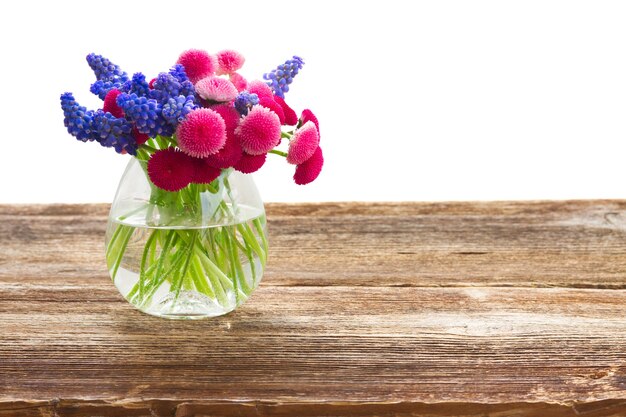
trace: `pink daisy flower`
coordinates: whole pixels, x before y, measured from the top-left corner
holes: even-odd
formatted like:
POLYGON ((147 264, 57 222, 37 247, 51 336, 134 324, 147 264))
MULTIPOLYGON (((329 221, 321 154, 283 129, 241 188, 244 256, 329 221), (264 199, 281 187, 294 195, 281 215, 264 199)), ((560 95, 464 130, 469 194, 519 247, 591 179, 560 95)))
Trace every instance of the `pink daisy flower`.
POLYGON ((198 81, 195 85, 195 89, 200 97, 206 100, 218 102, 228 102, 234 100, 238 93, 237 89, 230 81, 225 78, 213 76, 209 76, 198 81))
POLYGON ((317 118, 310 109, 306 109, 302 111, 300 118, 301 123, 304 124, 308 121, 312 121, 315 125, 319 134, 320 132, 319 127, 319 123, 317 118))
POLYGON ((253 80, 248 83, 248 92, 256 94, 260 98, 265 97, 269 98, 273 100, 274 95, 271 89, 268 85, 263 82, 259 80, 253 80))
POLYGON ((280 104, 273 99, 273 97, 268 97, 264 96, 259 98, 259 105, 267 108, 274 112, 278 117, 281 125, 285 124, 285 115, 283 109, 280 104))
POLYGON ((168 191, 177 191, 189 185, 192 180, 194 172, 194 167, 192 162, 188 156, 172 147, 165 149, 156 151, 151 157, 147 165, 147 169, 149 177, 153 184, 162 189, 168 191))
POLYGON ((217 112, 225 120, 226 132, 227 138, 224 147, 216 153, 205 158, 206 162, 217 168, 227 168, 235 165, 241 157, 243 151, 239 142, 235 135, 235 130, 239 124, 240 116, 239 114, 232 105, 224 104, 211 106, 211 109, 217 112))
POLYGON ((245 90, 246 90, 248 85, 247 81, 244 77, 239 74, 235 72, 236 73, 229 74, 229 78, 230 80, 240 93, 241 92, 245 90))
POLYGON ((192 182, 198 184, 208 184, 215 180, 221 173, 221 169, 211 166, 206 159, 189 158, 193 160, 193 173, 192 182))
POLYGON ((319 136, 316 128, 312 121, 307 121, 301 128, 297 129, 293 137, 290 141, 286 159, 288 163, 298 165, 303 163, 313 156, 319 145, 319 136))
POLYGON ((232 104, 220 103, 222 104, 215 104, 210 106, 210 109, 218 113, 223 119, 225 123, 227 134, 234 133, 234 131, 238 125, 240 120, 240 115, 232 104))
POLYGON ((136 141, 137 145, 141 145, 145 143, 148 139, 150 139, 148 135, 139 132, 136 127, 133 127, 131 132, 136 141))
POLYGON ((178 59, 177 63, 183 65, 186 73, 190 80, 194 84, 201 79, 214 74, 218 66, 217 59, 215 56, 209 54, 205 51, 196 49, 191 49, 182 53, 178 59))
POLYGON ((238 70, 244 65, 245 59, 242 54, 233 50, 224 50, 217 53, 217 59, 218 63, 217 74, 220 75, 227 74, 231 74, 238 70))
POLYGON ((261 168, 265 164, 267 154, 253 155, 246 154, 244 153, 239 161, 234 166, 235 169, 243 173, 248 174, 255 172, 261 168))
POLYGON ((315 180, 319 175, 321 171, 324 161, 322 151, 320 147, 318 147, 311 158, 310 158, 301 164, 297 165, 293 178, 296 184, 300 185, 304 185, 309 183, 315 180))
POLYGON ((281 125, 277 114, 262 106, 253 106, 248 115, 244 117, 235 131, 235 133, 244 151, 251 155, 258 155, 266 153, 279 143, 281 136, 281 125))
POLYGON ((124 117, 124 111, 118 106, 116 100, 121 93, 122 92, 116 89, 111 89, 105 96, 104 102, 102 111, 111 113, 114 117, 119 118, 124 117))
POLYGON ((224 120, 218 113, 213 110, 205 108, 201 108, 195 110, 188 114, 184 120, 179 125, 176 132, 179 148, 188 155, 198 158, 204 158, 219 151, 224 146, 226 139, 226 129, 224 120))
POLYGON ((280 105, 283 111, 284 115, 284 121, 282 124, 291 126, 295 126, 298 122, 298 117, 295 111, 286 103, 284 99, 278 96, 274 95, 273 100, 280 105))

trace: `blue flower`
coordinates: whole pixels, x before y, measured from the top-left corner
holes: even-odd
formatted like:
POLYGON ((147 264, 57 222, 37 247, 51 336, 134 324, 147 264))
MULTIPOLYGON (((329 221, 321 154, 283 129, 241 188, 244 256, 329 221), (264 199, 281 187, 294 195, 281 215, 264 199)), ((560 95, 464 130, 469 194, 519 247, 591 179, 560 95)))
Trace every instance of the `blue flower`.
POLYGON ((102 146, 109 147, 114 147, 118 153, 124 151, 135 156, 137 147, 136 142, 132 134, 132 125, 125 118, 117 118, 112 115, 101 110, 94 111, 88 110, 84 107, 78 104, 71 93, 65 93, 61 95, 61 106, 64 112, 64 123, 68 130, 68 132, 83 142, 92 141, 98 141, 102 146))
POLYGON ((128 75, 121 68, 102 56, 92 53, 87 56, 87 62, 94 72, 96 76, 97 80, 90 88, 91 92, 97 95, 102 99, 104 99, 107 93, 113 88, 121 89, 124 83, 129 80, 128 75))
POLYGON ((127 118, 134 122, 138 131, 152 137, 156 137, 157 135, 170 136, 174 133, 174 128, 162 117, 162 105, 156 99, 144 97, 140 97, 134 93, 121 93, 117 99, 117 103, 123 110, 127 118))
POLYGON ((149 97, 158 101, 162 104, 165 104, 171 98, 175 98, 181 95, 186 97, 189 96, 193 96, 195 91, 193 84, 188 80, 180 81, 176 76, 169 73, 160 73, 153 84, 153 88, 150 92, 149 97))
POLYGON ((171 124, 175 126, 180 122, 182 122, 187 114, 198 108, 195 98, 193 95, 186 97, 180 94, 177 98, 169 98, 167 103, 163 105, 162 112, 163 118, 171 124))
POLYGON ((259 99, 257 94, 252 94, 246 91, 239 93, 235 99, 234 104, 235 109, 239 112, 239 114, 243 116, 247 115, 249 110, 255 105, 259 104, 259 99))
POLYGON ((267 83, 272 89, 275 95, 284 98, 284 93, 289 92, 289 86, 292 82, 294 77, 298 74, 299 70, 303 68, 304 62, 299 56, 293 56, 293 58, 288 60, 283 64, 280 65, 269 73, 264 74, 263 78, 268 81, 267 83))
POLYGON ((61 106, 64 113, 64 124, 71 135, 84 142, 97 140, 94 132, 94 112, 85 108, 84 106, 80 106, 75 100, 72 93, 67 92, 61 95, 61 106))
POLYGON ((169 74, 173 76, 175 78, 181 83, 182 83, 186 81, 190 81, 186 73, 184 66, 181 64, 176 64, 175 66, 170 69, 169 74))
POLYGON ((150 88, 148 83, 145 77, 146 76, 139 72, 134 74, 131 80, 125 82, 122 87, 121 91, 130 93, 134 93, 140 96, 146 96, 150 93, 150 88))
POLYGON ((117 118, 110 114, 101 110, 96 110, 94 118, 94 125, 98 138, 98 142, 105 147, 113 147, 119 153, 126 151, 128 154, 135 155, 137 150, 136 140, 132 134, 132 126, 130 122, 123 118, 117 118))

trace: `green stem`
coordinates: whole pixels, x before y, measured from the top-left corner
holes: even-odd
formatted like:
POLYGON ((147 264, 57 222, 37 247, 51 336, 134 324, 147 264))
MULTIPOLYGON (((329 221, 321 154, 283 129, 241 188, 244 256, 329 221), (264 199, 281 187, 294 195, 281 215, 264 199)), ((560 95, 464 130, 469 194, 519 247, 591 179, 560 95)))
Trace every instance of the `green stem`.
POLYGON ((165 260, 170 249, 170 246, 175 236, 175 230, 170 230, 167 235, 165 243, 161 251, 157 265, 155 276, 157 280, 160 278, 160 274, 163 268, 165 260))
POLYGON ((215 293, 213 289, 209 286, 205 278, 204 279, 203 269, 198 257, 194 256, 192 259, 191 267, 192 277, 195 286, 198 291, 208 296, 209 298, 214 299, 215 297, 215 293))
POLYGON ((178 299, 183 282, 187 273, 188 268, 191 260, 197 236, 197 230, 192 232, 191 242, 188 243, 187 256, 185 262, 183 266, 182 271, 180 271, 180 277, 177 281, 172 284, 173 290, 175 293, 174 301, 178 299))
POLYGON ((278 155, 285 157, 287 157, 287 153, 285 152, 274 149, 273 149, 268 152, 269 153, 270 153, 278 155))
POLYGON ((115 253, 115 258, 114 263, 112 266, 112 270, 111 275, 113 282, 115 282, 115 278, 123 257, 125 253, 128 243, 135 229, 134 227, 120 225, 120 227, 124 227, 124 230, 120 233, 122 233, 122 240, 121 247, 118 249, 114 247, 115 253))
POLYGON ((266 265, 266 254, 261 248, 256 238, 248 225, 243 223, 236 226, 239 231, 246 244, 250 246, 254 252, 258 255, 261 261, 262 265, 266 265))
POLYGON ((143 150, 147 151, 151 153, 154 153, 158 150, 153 147, 149 145, 146 143, 145 143, 140 146, 141 151, 142 150, 143 150))
POLYGON ((143 299, 144 293, 144 281, 146 277, 146 262, 149 254, 153 245, 153 242, 157 233, 158 232, 153 230, 147 241, 145 245, 140 266, 139 283, 139 295, 140 299, 143 299))
POLYGON ((218 267, 206 257, 196 244, 196 246, 194 249, 197 254, 206 276, 208 277, 211 283, 217 297, 219 303, 223 306, 228 306, 228 301, 224 289, 221 284, 221 279, 222 277, 228 280, 228 279, 218 267))
POLYGON ((253 220, 253 223, 257 231, 257 233, 261 238, 264 250, 266 254, 269 248, 269 245, 267 240, 266 235, 263 229, 263 225, 261 224, 261 220, 262 218, 264 222, 265 220, 265 216, 263 215, 258 217, 253 220))

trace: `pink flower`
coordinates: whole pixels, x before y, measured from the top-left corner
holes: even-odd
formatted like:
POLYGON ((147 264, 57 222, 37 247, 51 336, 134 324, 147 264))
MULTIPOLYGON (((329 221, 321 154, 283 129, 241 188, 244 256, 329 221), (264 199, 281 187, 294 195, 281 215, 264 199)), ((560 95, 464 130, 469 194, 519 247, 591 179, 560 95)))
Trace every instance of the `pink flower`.
POLYGON ((245 91, 248 85, 247 81, 244 77, 239 74, 235 72, 236 73, 229 74, 229 78, 230 80, 237 89, 240 92, 245 91))
POLYGON ((217 59, 218 63, 217 74, 219 75, 228 74, 232 74, 243 66, 245 59, 241 54, 233 50, 224 50, 217 53, 217 59))
POLYGON ((210 76, 198 81, 195 85, 195 89, 200 97, 206 100, 220 102, 228 102, 234 100, 238 93, 236 87, 228 80, 222 77, 210 76))
POLYGON ((224 104, 211 106, 211 109, 217 112, 223 118, 225 122, 227 139, 223 148, 216 153, 205 158, 208 164, 217 168, 227 168, 233 166, 238 162, 242 155, 243 151, 239 142, 235 135, 235 130, 239 124, 240 116, 239 114, 232 105, 224 104))
POLYGON ((319 144, 319 136, 316 128, 313 122, 309 121, 296 131, 291 141, 290 141, 286 159, 288 163, 298 165, 303 163, 313 156, 317 149, 319 144))
POLYGON ((136 127, 133 127, 131 132, 136 141, 137 145, 141 145, 145 143, 146 141, 150 139, 148 135, 139 132, 136 127))
POLYGON ((284 99, 278 96, 274 95, 274 101, 278 103, 281 107, 284 113, 284 122, 281 124, 292 126, 296 125, 298 122, 298 118, 296 112, 286 103, 284 99))
POLYGON ((172 147, 165 149, 156 151, 150 158, 147 165, 147 169, 150 179, 155 186, 167 191, 177 191, 189 185, 192 180, 194 173, 194 166, 191 158, 172 147))
POLYGON ((105 112, 108 112, 115 117, 118 118, 124 117, 124 111, 118 106, 116 100, 121 93, 122 92, 114 88, 109 91, 106 95, 104 101, 102 110, 105 112))
POLYGON ((301 164, 297 165, 296 168, 295 173, 293 178, 296 184, 300 185, 304 185, 309 183, 315 180, 319 175, 321 171, 324 161, 322 151, 320 147, 318 147, 311 158, 310 158, 301 164))
POLYGON ((203 108, 195 110, 188 114, 184 120, 180 123, 176 132, 179 148, 188 155, 198 158, 204 158, 219 151, 224 146, 226 139, 226 129, 224 119, 214 110, 203 108))
POLYGON ((192 182, 198 184, 209 184, 219 176, 222 171, 218 168, 211 166, 206 159, 189 158, 193 160, 193 166, 194 170, 193 173, 192 182))
POLYGON ((260 98, 265 97, 272 99, 274 95, 271 89, 268 85, 263 82, 259 80, 254 80, 248 83, 248 92, 256 94, 260 98))
POLYGON ((182 53, 178 59, 177 63, 183 65, 186 73, 190 80, 194 84, 201 79, 214 74, 218 66, 217 59, 215 56, 209 54, 205 51, 196 49, 191 49, 182 53))
POLYGON ((266 155, 268 155, 264 153, 259 155, 250 155, 244 153, 239 161, 234 166, 235 169, 243 173, 248 174, 255 172, 261 168, 264 164, 266 160, 266 155))
POLYGON ((226 168, 235 166, 242 157, 243 151, 239 141, 234 136, 228 135, 224 147, 214 154, 207 156, 205 159, 208 164, 216 168, 226 168))
POLYGON ((209 108, 218 113, 223 119, 225 123, 226 129, 227 134, 234 133, 234 131, 238 125, 240 120, 240 115, 232 104, 220 103, 222 104, 215 104, 209 108))
POLYGON ((319 134, 320 132, 319 127, 319 123, 317 118, 310 109, 306 109, 302 111, 300 118, 301 123, 304 124, 308 121, 312 121, 315 125, 319 134))
POLYGON ((277 115, 267 108, 258 105, 252 107, 248 115, 243 118, 240 124, 235 131, 235 133, 244 151, 251 155, 258 155, 266 153, 279 143, 281 136, 281 126, 280 121, 277 115))
POLYGON ((268 97, 264 96, 259 98, 259 105, 267 108, 274 112, 278 117, 281 125, 283 125, 285 121, 285 115, 283 110, 279 103, 274 100, 273 97, 268 97))

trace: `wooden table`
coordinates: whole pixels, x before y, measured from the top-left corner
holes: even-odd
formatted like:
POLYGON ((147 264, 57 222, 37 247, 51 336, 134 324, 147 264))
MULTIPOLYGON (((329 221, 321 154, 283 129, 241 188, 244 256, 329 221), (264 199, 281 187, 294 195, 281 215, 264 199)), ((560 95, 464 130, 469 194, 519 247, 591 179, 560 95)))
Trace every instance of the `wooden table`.
POLYGON ((108 205, 0 206, 0 416, 458 416, 562 417, 567 416, 626 416, 626 202, 620 201, 543 202, 267 205, 271 244, 269 267, 260 288, 242 308, 224 317, 198 322, 171 321, 144 315, 125 302, 109 280, 103 257, 103 241, 108 205))

